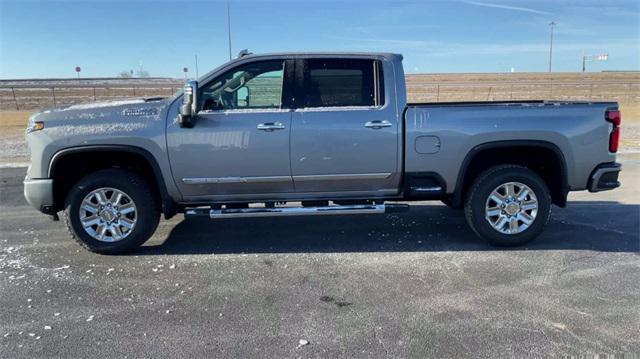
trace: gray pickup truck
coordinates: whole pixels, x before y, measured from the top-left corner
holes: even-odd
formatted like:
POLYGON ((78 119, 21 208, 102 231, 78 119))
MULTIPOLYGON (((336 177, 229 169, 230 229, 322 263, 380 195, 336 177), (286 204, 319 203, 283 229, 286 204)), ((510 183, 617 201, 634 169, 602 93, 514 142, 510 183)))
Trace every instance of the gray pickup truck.
POLYGON ((520 245, 538 236, 549 219, 552 204, 565 207, 569 191, 601 191, 616 188, 621 165, 616 162, 621 116, 616 102, 565 102, 531 101, 436 103, 408 104, 401 55, 385 53, 284 53, 260 55, 245 54, 192 82, 173 97, 75 105, 41 111, 31 117, 26 136, 31 152, 31 163, 24 184, 25 197, 31 205, 56 219, 61 210, 72 237, 86 248, 98 253, 118 253, 133 249, 146 241, 155 232, 161 212, 167 219, 177 214, 221 218, 345 214, 371 214, 407 210, 409 201, 438 200, 453 208, 463 209, 470 228, 481 238, 497 245, 520 245))

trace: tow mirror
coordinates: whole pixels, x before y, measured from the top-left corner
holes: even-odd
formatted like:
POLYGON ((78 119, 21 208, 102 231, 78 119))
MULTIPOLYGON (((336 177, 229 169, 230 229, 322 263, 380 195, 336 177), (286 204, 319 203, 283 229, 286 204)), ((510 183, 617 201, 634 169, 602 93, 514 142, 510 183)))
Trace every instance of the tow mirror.
POLYGON ((195 125, 195 121, 197 112, 197 101, 198 81, 190 81, 184 86, 183 95, 183 102, 180 108, 178 120, 180 127, 185 128, 191 128, 195 125))

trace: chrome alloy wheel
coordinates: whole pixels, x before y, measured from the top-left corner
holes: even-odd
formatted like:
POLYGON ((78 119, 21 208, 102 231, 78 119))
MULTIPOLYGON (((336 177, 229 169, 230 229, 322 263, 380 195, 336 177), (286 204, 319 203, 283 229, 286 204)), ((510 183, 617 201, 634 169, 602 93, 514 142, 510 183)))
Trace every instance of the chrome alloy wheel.
POLYGON ((91 237, 99 241, 106 242, 117 242, 127 237, 133 230, 137 221, 137 209, 132 199, 125 193, 117 189, 104 187, 97 189, 87 194, 83 200, 79 210, 79 217, 83 228, 91 237))
POLYGON ((499 186, 492 191, 487 200, 485 206, 485 218, 494 229, 499 232, 505 234, 518 234, 523 232, 532 225, 536 217, 538 210, 538 201, 532 189, 523 183, 515 182, 508 182, 499 186))

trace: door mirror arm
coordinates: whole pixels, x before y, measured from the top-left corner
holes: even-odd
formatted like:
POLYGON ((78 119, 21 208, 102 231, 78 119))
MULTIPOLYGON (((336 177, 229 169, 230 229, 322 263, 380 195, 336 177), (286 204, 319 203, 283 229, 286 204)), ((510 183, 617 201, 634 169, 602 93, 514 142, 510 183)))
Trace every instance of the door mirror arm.
POLYGON ((183 101, 179 111, 178 122, 181 128, 191 128, 195 125, 196 119, 197 109, 197 105, 198 81, 190 81, 184 86, 183 97, 183 101))

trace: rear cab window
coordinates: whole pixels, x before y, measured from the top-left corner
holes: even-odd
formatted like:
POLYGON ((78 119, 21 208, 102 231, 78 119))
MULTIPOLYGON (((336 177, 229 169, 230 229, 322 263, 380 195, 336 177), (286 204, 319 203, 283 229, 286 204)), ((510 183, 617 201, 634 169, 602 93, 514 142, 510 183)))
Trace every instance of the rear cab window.
POLYGON ((363 59, 309 59, 304 61, 304 68, 302 72, 302 100, 299 107, 308 108, 347 107, 376 107, 384 105, 384 91, 382 77, 382 67, 380 61, 363 59))

